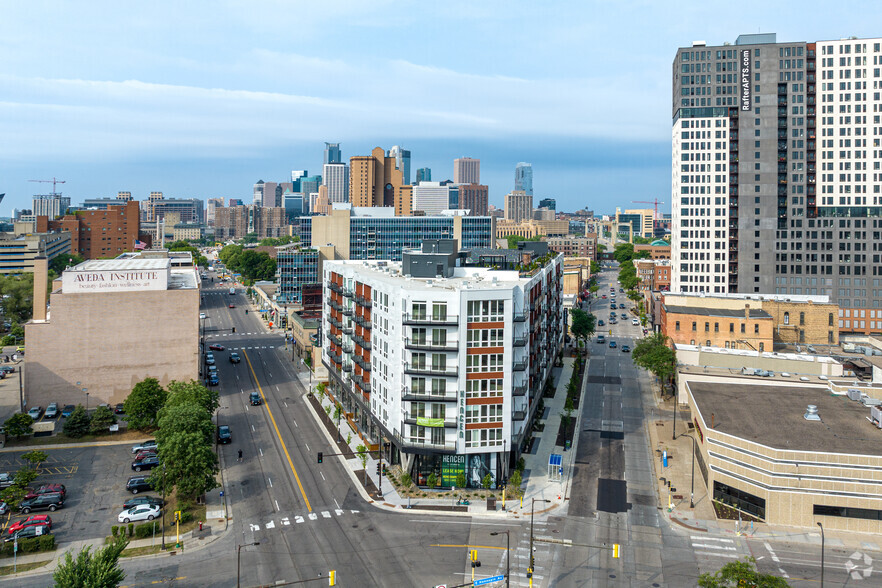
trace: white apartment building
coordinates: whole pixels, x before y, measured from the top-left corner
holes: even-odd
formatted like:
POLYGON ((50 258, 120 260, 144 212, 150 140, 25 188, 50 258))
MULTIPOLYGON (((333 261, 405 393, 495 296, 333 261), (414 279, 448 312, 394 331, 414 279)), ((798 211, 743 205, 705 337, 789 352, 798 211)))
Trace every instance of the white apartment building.
POLYGON ((445 241, 424 242, 422 252, 405 253, 403 261, 326 261, 323 267, 324 294, 322 359, 329 371, 332 394, 342 403, 346 412, 375 447, 384 444, 384 459, 410 473, 416 483, 424 484, 434 472, 443 487, 457 486, 457 475, 464 474, 469 487, 478 487, 488 473, 495 482, 508 477, 509 466, 519 456, 542 391, 563 342, 564 322, 562 307, 562 255, 553 253, 541 257, 541 267, 529 273, 459 265, 454 246, 435 247, 445 241))
POLYGON ((323 180, 324 184, 328 189, 328 198, 330 203, 341 202, 348 202, 349 198, 349 165, 342 163, 327 163, 323 165, 323 180))
POLYGON ((426 216, 435 216, 440 215, 442 211, 451 209, 450 200, 450 189, 456 187, 451 185, 438 182, 424 181, 412 187, 412 211, 423 211, 426 216))

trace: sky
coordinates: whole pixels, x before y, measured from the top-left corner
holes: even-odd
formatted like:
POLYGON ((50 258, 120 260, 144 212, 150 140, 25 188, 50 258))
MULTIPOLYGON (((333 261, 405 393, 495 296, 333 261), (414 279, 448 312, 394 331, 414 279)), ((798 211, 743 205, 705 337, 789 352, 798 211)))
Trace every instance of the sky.
POLYGON ((411 181, 419 167, 431 167, 433 180, 452 179, 453 159, 466 156, 481 159, 481 182, 490 185, 490 203, 502 207, 504 195, 514 188, 514 167, 521 161, 533 163, 534 199, 556 198, 558 210, 592 209, 599 213, 647 206, 631 202, 660 199, 660 211, 670 211, 671 64, 677 49, 703 39, 709 46, 732 42, 741 33, 775 32, 779 42, 882 36, 882 3, 875 1, 776 2, 594 1, 449 0, 434 2, 339 0, 332 2, 286 0, 155 1, 148 3, 48 0, 0 0, 0 193, 6 192, 0 215, 31 206, 32 194, 51 192, 51 185, 28 180, 65 180, 58 188, 76 204, 91 197, 114 197, 118 191, 130 191, 137 200, 154 191, 181 198, 241 198, 250 203, 255 181, 286 181, 295 168, 321 174, 324 141, 341 143, 344 158, 398 145, 412 152, 411 181))

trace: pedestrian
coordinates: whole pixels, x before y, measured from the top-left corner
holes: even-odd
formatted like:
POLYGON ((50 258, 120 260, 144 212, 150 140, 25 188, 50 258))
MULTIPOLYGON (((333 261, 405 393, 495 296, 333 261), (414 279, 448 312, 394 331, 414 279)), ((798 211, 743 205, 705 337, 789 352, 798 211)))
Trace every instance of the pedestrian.
POLYGON ((243 453, 241 449, 239 449, 238 452, 238 457, 237 461, 240 462, 242 461, 243 453))

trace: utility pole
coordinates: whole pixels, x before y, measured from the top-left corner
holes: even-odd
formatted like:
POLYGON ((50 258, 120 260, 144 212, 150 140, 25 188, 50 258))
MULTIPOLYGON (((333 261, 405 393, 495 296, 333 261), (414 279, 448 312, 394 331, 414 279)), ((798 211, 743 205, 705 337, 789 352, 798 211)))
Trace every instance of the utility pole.
POLYGON ((496 536, 504 533, 506 537, 506 588, 510 588, 510 560, 511 556, 510 549, 510 530, 504 530, 506 531, 492 532, 489 534, 492 536, 496 536))
POLYGON ((236 586, 239 588, 240 586, 240 559, 242 546, 243 547, 260 545, 260 542, 252 542, 250 543, 237 545, 237 581, 236 586))
POLYGON ((545 499, 540 499, 532 498, 531 507, 530 535, 529 550, 529 561, 528 570, 529 586, 532 588, 533 583, 532 581, 534 566, 533 544, 534 538, 534 517, 535 501, 543 502, 547 503, 552 501, 545 499))

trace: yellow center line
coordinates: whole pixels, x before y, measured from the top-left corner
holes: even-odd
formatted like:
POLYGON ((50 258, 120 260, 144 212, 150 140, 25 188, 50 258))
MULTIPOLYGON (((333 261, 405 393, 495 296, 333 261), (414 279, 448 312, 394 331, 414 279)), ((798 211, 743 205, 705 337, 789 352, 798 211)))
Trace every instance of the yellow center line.
POLYGON ((299 489, 309 512, 311 513, 312 509, 303 487, 300 479, 288 450, 282 438, 276 422, 267 401, 246 351, 242 351, 257 386, 265 406, 289 464, 290 468, 293 473, 299 489))

